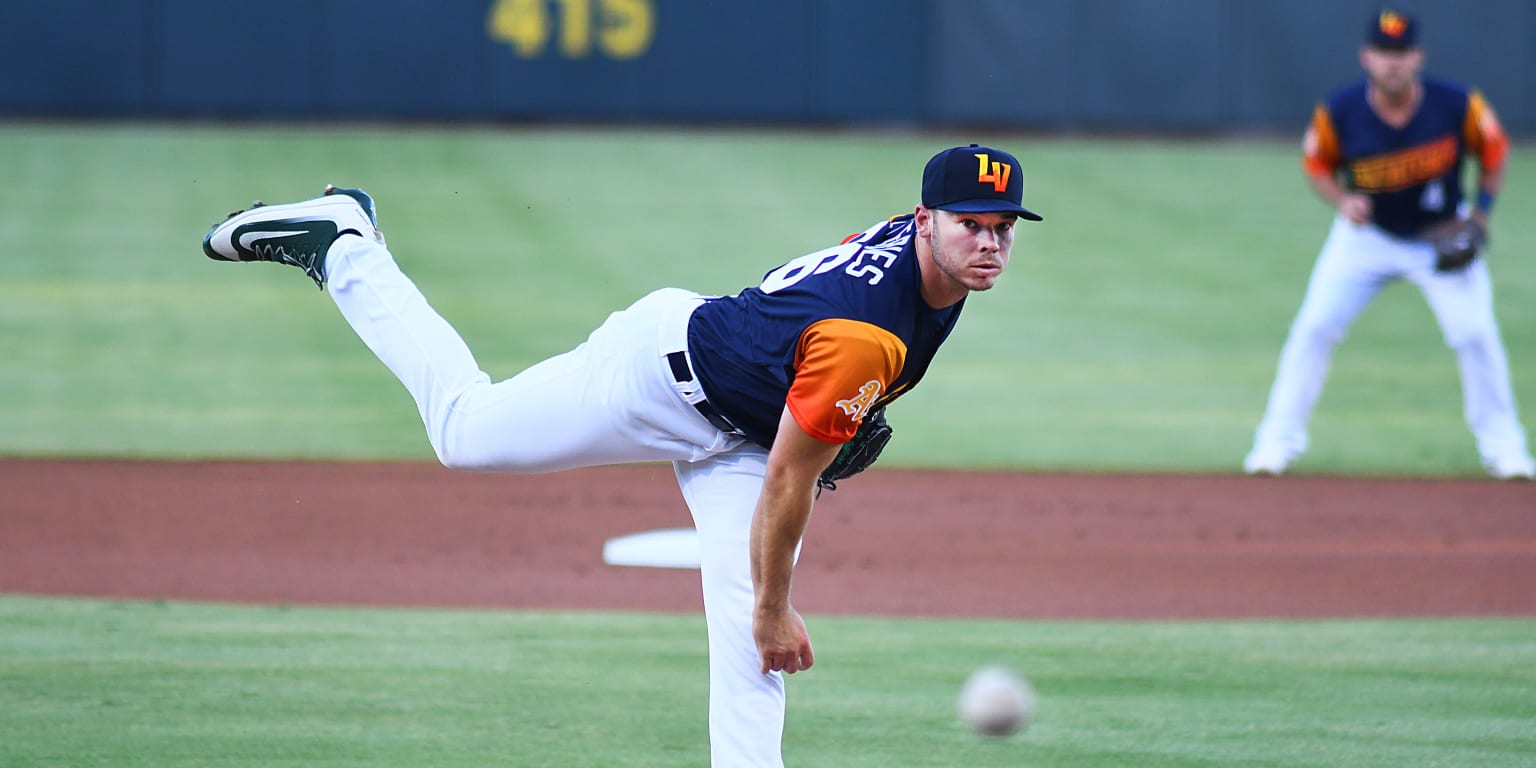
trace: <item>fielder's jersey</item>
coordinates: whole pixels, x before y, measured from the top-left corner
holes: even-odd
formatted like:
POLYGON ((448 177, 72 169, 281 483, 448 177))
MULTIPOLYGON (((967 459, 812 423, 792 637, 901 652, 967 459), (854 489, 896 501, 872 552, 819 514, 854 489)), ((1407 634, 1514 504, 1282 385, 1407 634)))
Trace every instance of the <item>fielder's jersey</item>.
POLYGON ((1507 154, 1509 142, 1493 110, 1480 93, 1443 80, 1424 77, 1421 104, 1407 124, 1398 129, 1384 123, 1368 103, 1366 80, 1341 88, 1316 107, 1304 144, 1303 166, 1309 173, 1338 175, 1345 187, 1372 197, 1374 224, 1399 237, 1412 237, 1427 226, 1455 215, 1463 197, 1461 180, 1463 161, 1468 154, 1475 155, 1486 172, 1500 168, 1507 154))
POLYGON ((913 241, 915 226, 911 214, 882 222, 832 248, 800 257, 769 272, 759 286, 745 289, 736 296, 714 298, 700 305, 689 320, 688 345, 694 368, 711 403, 755 443, 769 448, 776 434, 781 414, 786 407, 805 432, 825 442, 842 443, 852 438, 866 413, 891 401, 919 381, 958 317, 964 302, 936 311, 921 299, 921 279, 913 241))

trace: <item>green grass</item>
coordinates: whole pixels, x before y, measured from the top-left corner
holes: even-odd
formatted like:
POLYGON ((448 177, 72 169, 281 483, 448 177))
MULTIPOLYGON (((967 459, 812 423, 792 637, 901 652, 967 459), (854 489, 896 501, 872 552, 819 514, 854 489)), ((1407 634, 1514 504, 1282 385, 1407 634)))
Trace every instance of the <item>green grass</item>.
MULTIPOLYGON (((1329 217, 1300 181, 1294 141, 1202 144, 983 136, 160 126, 15 124, 0 127, 0 456, 431 458, 410 400, 301 274, 269 265, 212 264, 196 243, 212 220, 256 197, 279 202, 313 195, 326 181, 363 185, 377 196, 391 247, 496 377, 573 346, 609 311, 662 284, 726 293, 753 282, 769 267, 911 206, 921 162, 945 144, 988 140, 1019 153, 1028 178, 1027 200, 1048 222, 1022 229, 1012 269, 996 292, 977 297, 925 383, 892 410, 898 436, 884 461, 894 465, 1162 471, 1234 470, 1261 410, 1276 356, 1329 217)), ((56 600, 0 596, 0 766, 705 766, 705 629, 701 616, 330 609, 56 600)), ((1273 766, 1526 766, 1536 752, 1536 622, 1521 620, 1140 623, 907 620, 810 616, 819 666, 792 679, 786 759, 796 766, 1273 766), (954 723, 954 694, 971 668, 1001 661, 1027 673, 1041 694, 1039 723, 1020 739, 982 742, 954 723)), ((1471 440, 1461 422, 1455 368, 1414 291, 1398 286, 1369 309, 1340 351, 1301 471, 1477 475, 1471 440)), ((1494 229, 1498 305, 1520 400, 1536 404, 1536 261, 1523 256, 1536 246, 1536 151, 1517 149, 1494 229)))
MULTIPOLYGON (((1012 148, 1025 164, 1027 202, 1048 220, 1021 229, 1013 267, 995 292, 977 296, 925 382, 891 411, 898 434, 884 460, 892 465, 1095 470, 1234 471, 1260 415, 1278 352, 1330 216, 1300 179, 1294 141, 1210 143, 837 133, 258 127, 0 124, 0 333, 0 456, 432 458, 408 396, 297 271, 269 265, 218 265, 201 256, 198 241, 212 221, 255 197, 281 202, 313 195, 328 181, 365 186, 380 200, 382 223, 401 262, 497 379, 574 345, 610 311, 663 284, 732 293, 775 265, 913 205, 921 165, 937 147, 974 138, 1012 148)), ((1472 440, 1463 424, 1455 365, 1416 291, 1399 285, 1370 307, 1340 351, 1313 425, 1314 448, 1297 469, 1311 472, 1478 475, 1472 440)), ((1516 150, 1494 229, 1498 305, 1520 401, 1536 404, 1536 260, 1524 257, 1536 244, 1536 151, 1516 150)))
MULTIPOLYGON (((55 600, 9 597, 0 603, 0 764, 7 766, 484 766, 702 766, 707 764, 705 652, 702 619, 695 616, 334 609, 55 600)), ((1170 768, 1347 766, 1525 766, 1536 751, 1536 623, 1510 620, 1151 623, 964 621, 812 617, 818 667, 791 679, 786 761, 800 766, 1154 766, 1170 768), (992 742, 969 735, 954 720, 954 696, 967 672, 984 663, 1005 663, 1027 674, 1040 696, 1037 724, 1020 737, 992 742)))

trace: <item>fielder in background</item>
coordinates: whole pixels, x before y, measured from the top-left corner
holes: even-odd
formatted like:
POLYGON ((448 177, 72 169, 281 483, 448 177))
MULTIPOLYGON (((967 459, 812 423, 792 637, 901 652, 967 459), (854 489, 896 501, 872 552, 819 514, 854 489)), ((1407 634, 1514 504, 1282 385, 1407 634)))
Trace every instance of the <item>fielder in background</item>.
POLYGON ((782 674, 809 669, 815 660, 806 627, 791 603, 791 577, 817 489, 849 472, 831 470, 848 452, 872 460, 883 440, 883 407, 919 382, 957 320, 969 293, 990 289, 1009 263, 1016 221, 1042 219, 1022 206, 1023 175, 1016 159, 1004 151, 973 145, 940 151, 926 165, 915 211, 876 223, 838 245, 789 261, 735 296, 707 297, 677 288, 660 289, 612 315, 578 347, 495 384, 480 368, 465 343, 400 270, 379 233, 372 199, 360 190, 329 188, 317 199, 238 212, 213 228, 203 240, 206 255, 223 261, 272 261, 297 266, 325 289, 359 336, 412 393, 440 462, 456 469, 533 473, 626 462, 671 461, 699 535, 710 670, 709 731, 714 766, 780 766, 785 697, 782 674), (874 450, 844 451, 875 423, 874 450))
POLYGON ((1405 278, 1420 288, 1458 362, 1464 398, 1464 415, 1487 473, 1501 479, 1531 479, 1536 472, 1513 396, 1506 355, 1494 313, 1489 269, 1480 254, 1483 236, 1502 182, 1509 143, 1489 103, 1479 91, 1423 74, 1418 21, 1404 13, 1384 9, 1371 17, 1359 59, 1367 77, 1334 92, 1316 108, 1305 138, 1303 168, 1315 192, 1338 211, 1284 345, 1264 416, 1243 466, 1246 473, 1280 475, 1308 446, 1307 424, 1324 383, 1334 350, 1362 309, 1387 285, 1405 278), (1475 157, 1480 169, 1475 197, 1465 201, 1461 181, 1464 157, 1475 157))

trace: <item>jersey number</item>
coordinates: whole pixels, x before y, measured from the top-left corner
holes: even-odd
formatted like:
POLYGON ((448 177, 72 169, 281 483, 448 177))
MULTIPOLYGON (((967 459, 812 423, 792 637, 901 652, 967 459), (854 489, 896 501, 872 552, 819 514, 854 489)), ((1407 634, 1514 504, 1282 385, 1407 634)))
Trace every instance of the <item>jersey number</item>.
MULTIPOLYGON (((854 241, 802 256, 786 263, 766 275, 759 288, 765 293, 771 294, 795 284, 811 275, 825 273, 847 264, 845 273, 853 277, 867 277, 870 285, 876 285, 884 276, 884 269, 861 259, 858 263, 848 264, 864 246, 862 242, 854 241)), ((870 251, 874 257, 884 257, 887 269, 894 260, 894 254, 886 254, 876 251, 870 251)))

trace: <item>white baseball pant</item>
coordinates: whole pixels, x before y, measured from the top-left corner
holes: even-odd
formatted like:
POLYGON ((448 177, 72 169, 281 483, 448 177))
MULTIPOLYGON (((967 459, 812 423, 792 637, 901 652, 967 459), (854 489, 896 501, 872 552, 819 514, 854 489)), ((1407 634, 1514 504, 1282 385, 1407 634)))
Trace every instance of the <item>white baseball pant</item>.
POLYGON ((703 297, 683 289, 659 289, 611 316, 578 347, 495 384, 480 368, 463 340, 400 270, 386 247, 357 235, 345 235, 332 244, 326 259, 329 294, 359 336, 409 390, 418 405, 431 445, 444 466, 465 470, 535 473, 626 462, 671 461, 699 535, 710 666, 709 720, 712 761, 715 766, 780 767, 786 690, 780 673, 763 674, 752 630, 754 599, 748 548, 750 525, 766 468, 766 450, 715 428, 689 403, 699 397, 696 384, 677 383, 665 355, 686 349, 686 320, 703 297))
POLYGON ((1418 286, 1439 325, 1444 341, 1455 353, 1462 382, 1465 418, 1484 462, 1526 454, 1526 435, 1518 419, 1505 350, 1494 314, 1491 282, 1486 261, 1480 257, 1464 270, 1444 275, 1433 270, 1436 256, 1431 243, 1394 238, 1373 225, 1357 225, 1340 216, 1336 217, 1313 270, 1304 299, 1285 342, 1263 420, 1256 431, 1255 446, 1279 447, 1292 457, 1301 454, 1308 446, 1307 424, 1322 389, 1334 350, 1360 312, 1389 284, 1403 278, 1418 286))

